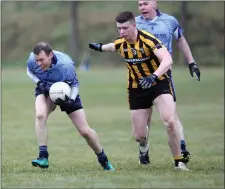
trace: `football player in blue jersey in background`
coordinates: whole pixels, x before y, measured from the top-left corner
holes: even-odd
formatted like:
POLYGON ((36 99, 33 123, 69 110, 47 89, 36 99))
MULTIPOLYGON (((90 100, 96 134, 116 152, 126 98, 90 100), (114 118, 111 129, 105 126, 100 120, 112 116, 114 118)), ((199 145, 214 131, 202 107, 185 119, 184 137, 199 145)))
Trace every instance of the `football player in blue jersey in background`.
POLYGON ((60 105, 61 111, 65 111, 78 131, 79 131, 80 135, 84 137, 88 144, 93 150, 97 156, 99 162, 104 169, 105 170, 113 171, 114 169, 107 157, 100 143, 99 138, 97 134, 94 130, 90 128, 87 122, 85 113, 82 104, 78 89, 79 85, 78 79, 75 71, 75 67, 74 63, 70 57, 65 53, 53 50, 50 45, 44 42, 41 42, 36 45, 31 53, 27 62, 27 74, 33 81, 37 85, 35 90, 35 94, 36 98, 35 103, 36 116, 35 127, 39 148, 39 154, 38 158, 32 161, 32 166, 37 166, 43 168, 48 168, 49 164, 48 157, 49 156, 47 146, 47 130, 46 123, 49 115, 56 107, 56 105, 60 105), (71 97, 64 101, 58 98, 54 104, 50 99, 49 94, 49 90, 52 84, 60 81, 65 82, 69 84, 72 90, 71 97))
MULTIPOLYGON (((161 40, 168 50, 172 57, 172 40, 175 39, 177 44, 178 49, 182 52, 186 61, 189 65, 189 70, 192 77, 195 76, 198 81, 200 81, 200 71, 193 57, 189 46, 183 34, 183 31, 176 18, 170 15, 160 12, 157 8, 157 4, 156 0, 152 0, 148 1, 139 0, 138 5, 139 3, 139 10, 141 15, 136 17, 136 27, 141 30, 144 30, 153 34, 159 39, 161 40)), ((145 143, 139 143, 139 159, 142 164, 149 164, 148 148, 149 148, 148 142, 148 138, 149 132, 148 132, 145 143), (146 151, 148 153, 142 153, 146 151)), ((189 152, 186 148, 186 143, 185 143, 183 127, 181 121, 177 115, 177 120, 181 136, 181 148, 183 157, 185 158, 187 163, 191 157, 189 152)), ((171 69, 166 73, 169 75, 174 95, 174 101, 176 102, 175 88, 174 86, 171 69)), ((152 114, 152 108, 150 114, 150 121, 152 114)), ((150 128, 150 122, 149 125, 150 128)))

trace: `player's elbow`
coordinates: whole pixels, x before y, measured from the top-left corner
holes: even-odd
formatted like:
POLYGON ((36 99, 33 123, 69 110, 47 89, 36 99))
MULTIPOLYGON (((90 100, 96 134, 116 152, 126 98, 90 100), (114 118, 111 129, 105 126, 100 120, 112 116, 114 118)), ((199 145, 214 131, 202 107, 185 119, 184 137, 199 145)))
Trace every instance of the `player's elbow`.
POLYGON ((162 62, 166 62, 168 68, 169 67, 173 64, 173 61, 171 55, 169 55, 171 54, 167 55, 164 57, 164 61, 162 62))
POLYGON ((173 60, 171 56, 169 58, 169 65, 171 66, 173 64, 173 60))
POLYGON ((168 52, 166 56, 167 62, 168 62, 168 66, 171 66, 173 64, 173 60, 172 57, 169 52, 168 52))
POLYGON ((30 68, 27 68, 27 72, 26 72, 29 77, 30 77, 31 73, 29 69, 30 68))

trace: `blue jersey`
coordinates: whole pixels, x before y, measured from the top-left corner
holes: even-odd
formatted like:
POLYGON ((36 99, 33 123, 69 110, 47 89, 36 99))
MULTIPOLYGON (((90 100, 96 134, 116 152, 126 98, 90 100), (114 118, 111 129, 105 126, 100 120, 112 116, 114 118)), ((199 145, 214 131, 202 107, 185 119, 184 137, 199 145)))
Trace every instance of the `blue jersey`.
POLYGON ((136 27, 141 30, 144 30, 156 36, 166 47, 172 56, 172 40, 175 39, 179 39, 183 34, 182 28, 180 26, 176 18, 167 14, 163 13, 162 13, 157 10, 157 16, 152 20, 143 19, 145 18, 142 16, 138 16, 134 19, 136 19, 136 27))
POLYGON ((53 58, 51 67, 44 71, 41 68, 36 62, 34 53, 32 52, 29 57, 27 62, 27 66, 28 70, 40 80, 46 83, 46 89, 50 90, 49 89, 53 83, 61 81, 66 82, 72 87, 77 87, 79 84, 78 80, 76 75, 74 62, 72 60, 68 55, 62 52, 57 51, 53 50, 53 58))

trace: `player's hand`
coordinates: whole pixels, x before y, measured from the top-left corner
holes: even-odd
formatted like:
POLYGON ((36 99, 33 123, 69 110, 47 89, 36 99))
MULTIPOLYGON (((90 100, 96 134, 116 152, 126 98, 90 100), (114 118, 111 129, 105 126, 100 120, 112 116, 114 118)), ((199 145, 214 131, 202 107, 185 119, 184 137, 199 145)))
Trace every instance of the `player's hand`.
POLYGON ((100 43, 91 43, 89 44, 89 48, 90 48, 96 51, 102 52, 102 45, 104 44, 100 43))
POLYGON ((144 89, 150 88, 155 81, 156 83, 156 79, 159 78, 154 74, 152 74, 152 75, 148 77, 144 77, 139 80, 139 82, 140 86, 144 89))
POLYGON ((200 80, 200 71, 196 63, 194 62, 190 64, 189 63, 189 67, 190 73, 193 78, 194 75, 199 82, 200 80))
POLYGON ((45 82, 39 81, 38 80, 37 86, 41 91, 46 98, 48 95, 48 89, 47 91, 45 87, 46 83, 45 82))
POLYGON ((63 100, 59 98, 55 100, 55 104, 61 106, 71 106, 74 102, 74 100, 69 98, 66 94, 65 99, 66 100, 63 100))

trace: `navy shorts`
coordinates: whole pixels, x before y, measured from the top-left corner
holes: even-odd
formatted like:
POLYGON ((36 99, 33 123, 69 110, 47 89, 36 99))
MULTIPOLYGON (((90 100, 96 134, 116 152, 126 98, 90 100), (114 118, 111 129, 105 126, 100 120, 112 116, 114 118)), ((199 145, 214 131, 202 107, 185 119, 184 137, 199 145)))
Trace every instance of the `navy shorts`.
POLYGON ((174 83, 171 70, 170 69, 167 73, 168 77, 169 76, 171 87, 173 92, 174 102, 176 102, 176 92, 174 83))
POLYGON ((166 94, 171 94, 173 97, 172 85, 171 87, 170 79, 165 79, 158 82, 155 85, 148 89, 136 88, 132 89, 128 89, 128 98, 130 109, 130 110, 145 109, 151 108, 152 104, 153 106, 153 102, 159 95, 166 94))
MULTIPOLYGON (((61 111, 65 111, 68 115, 69 114, 80 109, 83 109, 82 102, 79 95, 77 95, 77 96, 73 104, 74 105, 68 106, 60 106, 61 111)), ((35 93, 35 97, 36 97, 41 94, 43 94, 41 90, 37 87, 36 86, 35 93)))

